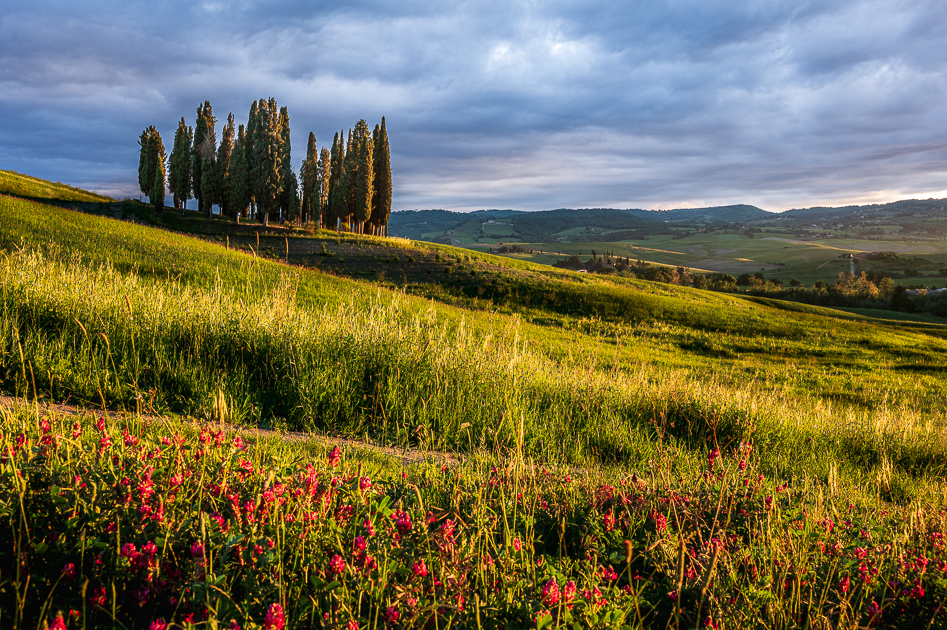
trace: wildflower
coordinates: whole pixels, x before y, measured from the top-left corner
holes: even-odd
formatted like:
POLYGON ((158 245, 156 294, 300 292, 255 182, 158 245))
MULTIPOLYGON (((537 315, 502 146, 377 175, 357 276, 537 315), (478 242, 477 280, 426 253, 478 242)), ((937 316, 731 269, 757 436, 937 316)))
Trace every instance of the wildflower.
POLYGON ((881 611, 879 606, 873 599, 868 607, 867 611, 869 615, 869 621, 873 621, 876 617, 880 616, 881 611))
POLYGON ((547 581, 542 590, 542 600, 544 605, 549 606, 554 606, 560 601, 560 593, 558 585, 555 578, 552 578, 547 581))
POLYGON ((603 519, 605 528, 609 532, 613 530, 615 526, 615 518, 611 511, 605 514, 603 519))
POLYGON ((854 551, 854 556, 858 559, 864 559, 868 556, 866 548, 861 547, 857 547, 854 551))
POLYGON ((285 617, 281 604, 275 603, 270 606, 264 619, 263 626, 264 630, 282 630, 285 626, 285 617))
POLYGON ((396 624, 400 617, 397 607, 393 606, 389 606, 384 615, 386 626, 390 626, 396 624))
POLYGON ((240 436, 236 436, 232 442, 233 447, 238 450, 243 450, 247 448, 247 447, 240 436))
POLYGON ((715 448, 709 453, 707 457, 708 467, 710 470, 714 470, 716 460, 718 459, 720 455, 719 450, 715 448))
POLYGON ((392 515, 392 519, 395 520, 395 525, 399 535, 404 535, 408 533, 413 525, 409 515, 405 512, 399 509, 392 515))
POLYGON ((335 446, 328 456, 328 463, 330 467, 335 467, 340 463, 341 457, 341 452, 338 446, 335 446))
POLYGON ((363 521, 362 526, 366 531, 369 537, 373 536, 376 533, 372 525, 370 518, 367 518, 363 521))
POLYGON ((850 588, 850 581, 848 576, 846 576, 839 582, 839 588, 840 592, 844 594, 848 592, 850 588))
POLYGON ((655 524, 656 532, 663 532, 667 530, 667 518, 663 514, 657 513, 653 513, 650 515, 655 524))
POLYGON ((228 626, 228 630, 241 630, 241 626, 239 625, 235 619, 232 619, 229 624, 228 626))
POLYGON ((105 417, 101 417, 96 421, 95 425, 98 430, 103 433, 105 432, 106 428, 105 421, 105 417))
POLYGON ((197 557, 203 557, 204 549, 204 544, 200 541, 195 541, 192 545, 190 549, 192 556, 197 557))
POLYGON ((335 576, 342 574, 345 569, 345 563, 343 559, 337 554, 332 557, 329 563, 328 573, 335 576))
POLYGON ((72 430, 71 435, 74 440, 78 440, 81 436, 81 426, 79 422, 74 422, 72 426, 72 430))
POLYGON ((421 559, 413 564, 412 571, 415 576, 423 578, 427 576, 429 571, 428 570, 423 559, 421 559))
POLYGON ((62 571, 62 575, 63 579, 67 580, 71 580, 75 575, 75 565, 72 563, 68 563, 64 565, 62 571))
POLYGON ((94 606, 103 607, 106 605, 107 601, 106 591, 104 587, 100 586, 95 589, 92 594, 89 598, 90 603, 94 605, 94 606))
POLYGON ((358 630, 358 623, 354 620, 350 620, 347 625, 347 630, 358 630))
POLYGON ((149 630, 164 630, 167 628, 167 624, 163 618, 161 618, 152 622, 150 626, 149 625, 149 630))
POLYGON ((574 599, 577 589, 576 585, 574 581, 570 580, 563 586, 561 590, 561 594, 563 601, 568 602, 574 599))
POLYGON ((512 543, 513 547, 516 552, 520 552, 522 548, 521 542, 518 538, 514 538, 513 542, 512 543))
POLYGON ((359 482, 359 491, 367 491, 372 487, 372 483, 369 477, 362 477, 359 482))
POLYGON ((122 546, 120 552, 120 556, 127 558, 131 562, 135 562, 139 555, 140 555, 133 543, 127 543, 122 546))

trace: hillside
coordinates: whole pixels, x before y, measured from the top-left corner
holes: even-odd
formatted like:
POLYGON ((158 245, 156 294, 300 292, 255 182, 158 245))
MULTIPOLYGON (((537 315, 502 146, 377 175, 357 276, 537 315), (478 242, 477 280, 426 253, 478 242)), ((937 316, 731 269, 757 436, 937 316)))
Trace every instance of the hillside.
POLYGON ((109 197, 77 188, 8 170, 0 170, 0 194, 4 194, 56 203, 65 202, 106 203, 115 201, 109 197))
POLYGON ((0 448, 23 475, 2 474, 3 543, 16 554, 0 556, 0 575, 14 575, 27 557, 32 597, 19 597, 24 581, 0 582, 0 604, 37 627, 80 609, 92 625, 118 620, 128 628, 195 621, 312 628, 316 615, 340 627, 363 628, 374 618, 391 626, 506 627, 664 627, 712 622, 738 628, 881 624, 911 628, 934 617, 947 592, 937 572, 904 564, 905 554, 934 564, 947 561, 942 544, 947 444, 942 393, 947 326, 894 321, 774 300, 715 293, 635 279, 594 277, 438 244, 244 225, 192 216, 151 215, 140 203, 126 202, 107 209, 125 221, 0 195, 0 387, 6 395, 128 410, 69 420, 27 404, 0 416, 0 448), (462 465, 407 467, 356 448, 329 452, 318 444, 233 433, 241 426, 324 433, 405 448, 419 447, 459 453, 462 465), (173 417, 146 424, 137 413, 200 417, 200 427, 173 417), (140 224, 157 220, 200 238, 140 224))

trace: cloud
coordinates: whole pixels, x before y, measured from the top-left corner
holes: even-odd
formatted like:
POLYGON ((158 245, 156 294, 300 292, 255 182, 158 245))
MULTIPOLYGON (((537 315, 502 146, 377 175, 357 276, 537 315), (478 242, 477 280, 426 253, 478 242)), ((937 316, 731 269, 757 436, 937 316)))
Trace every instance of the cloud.
POLYGON ((373 124, 386 115, 391 142, 396 208, 664 207, 747 202, 773 209, 889 196, 947 195, 947 59, 947 9, 942 2, 902 0, 752 0, 739 4, 721 0, 665 0, 646 4, 560 0, 521 2, 326 2, 315 7, 295 2, 59 2, 19 4, 0 18, 0 166, 136 196, 137 136, 151 123, 170 139, 181 115, 192 125, 197 104, 210 99, 220 121, 231 111, 243 122, 252 100, 272 95, 289 107, 297 164, 311 129, 323 144, 363 116, 373 124))

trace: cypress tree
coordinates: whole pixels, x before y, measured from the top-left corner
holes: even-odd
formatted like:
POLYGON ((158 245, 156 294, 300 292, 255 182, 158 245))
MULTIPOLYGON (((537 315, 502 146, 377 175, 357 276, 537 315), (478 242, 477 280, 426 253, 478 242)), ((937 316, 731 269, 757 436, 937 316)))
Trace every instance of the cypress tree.
POLYGON ((387 227, 391 211, 392 190, 389 147, 385 121, 382 116, 381 126, 375 128, 374 139, 374 182, 372 204, 372 222, 380 228, 384 228, 385 235, 387 235, 387 227))
POLYGON ((220 206, 222 216, 234 218, 233 212, 230 206, 229 200, 230 174, 235 138, 234 116, 229 112, 226 124, 222 132, 221 142, 217 152, 217 165, 220 188, 218 202, 220 206))
POLYGON ((161 141, 160 136, 157 136, 157 142, 155 162, 155 176, 151 193, 149 194, 149 198, 158 212, 162 212, 164 203, 165 191, 165 150, 161 141))
POLYGON ((321 150, 317 166, 318 171, 317 176, 316 198, 314 201, 314 207, 318 213, 319 219, 319 227, 322 228, 328 220, 327 214, 331 163, 331 155, 329 149, 323 146, 321 150))
POLYGON ((228 206, 239 224, 240 217, 248 210, 250 199, 249 170, 247 159, 245 126, 240 124, 231 156, 229 184, 227 190, 228 206))
POLYGON ((251 104, 246 131, 245 149, 248 172, 248 184, 250 197, 254 207, 253 209, 259 218, 260 214, 258 200, 260 196, 262 167, 259 162, 259 153, 258 142, 260 122, 259 102, 255 101, 251 104))
MULTIPOLYGON (((358 153, 358 161, 355 180, 356 182, 355 219, 358 225, 358 233, 364 233, 365 224, 372 218, 372 210, 374 175, 373 164, 374 146, 372 137, 366 133, 359 138, 358 153)), ((360 124, 365 123, 364 119, 360 124)), ((367 133, 367 123, 365 129, 367 133)))
POLYGON ((344 169, 345 163, 344 132, 335 133, 331 155, 328 207, 327 219, 334 227, 339 228, 339 220, 345 215, 345 207, 343 190, 344 184, 344 169))
POLYGON ((357 144, 353 139, 353 131, 349 129, 343 168, 342 181, 342 190, 345 220, 351 231, 354 218, 356 198, 358 157, 357 144))
POLYGON ((154 159, 153 155, 149 153, 150 147, 150 136, 154 126, 150 126, 141 133, 138 143, 140 147, 140 154, 138 174, 138 181, 141 192, 146 195, 152 190, 154 179, 153 169, 154 159))
POLYGON ((287 107, 283 106, 279 111, 278 123, 279 131, 279 157, 280 163, 279 167, 281 184, 280 204, 281 220, 290 221, 295 219, 296 210, 298 206, 298 181, 291 165, 291 154, 290 121, 287 107))
POLYGON ((150 126, 140 135, 139 185, 142 193, 147 195, 158 211, 162 211, 165 188, 165 149, 160 135, 154 126, 150 126))
POLYGON ((194 130, 191 165, 191 172, 194 196, 198 202, 198 211, 202 213, 205 209, 203 195, 203 184, 204 145, 206 141, 208 132, 207 124, 208 118, 207 113, 211 107, 209 101, 205 101, 204 105, 199 105, 196 111, 196 118, 194 130))
POLYGON ((270 213, 278 209, 283 186, 281 163, 281 132, 276 100, 271 97, 268 101, 260 100, 259 113, 259 124, 254 145, 254 159, 258 161, 259 171, 259 179, 258 183, 260 187, 256 201, 261 213, 264 226, 268 226, 269 217, 270 213))
POLYGON ((309 133, 307 148, 307 155, 300 169, 300 179, 302 184, 301 220, 307 224, 310 219, 318 216, 318 193, 317 189, 319 172, 317 163, 318 157, 316 138, 313 132, 309 133))
POLYGON ((173 195, 175 208, 181 210, 183 216, 187 200, 191 194, 191 156, 193 136, 193 129, 186 124, 182 116, 175 134, 174 142, 169 162, 168 185, 173 195))
MULTIPOLYGON (((209 220, 213 217, 212 208, 214 204, 220 205, 221 189, 219 169, 216 162, 216 140, 215 127, 217 119, 213 116, 210 101, 206 101, 200 113, 200 117, 202 121, 202 139, 199 145, 195 140, 195 149, 199 150, 198 161, 201 173, 200 182, 201 197, 199 201, 203 208, 207 213, 209 220)), ((195 177, 195 194, 198 181, 195 177)))

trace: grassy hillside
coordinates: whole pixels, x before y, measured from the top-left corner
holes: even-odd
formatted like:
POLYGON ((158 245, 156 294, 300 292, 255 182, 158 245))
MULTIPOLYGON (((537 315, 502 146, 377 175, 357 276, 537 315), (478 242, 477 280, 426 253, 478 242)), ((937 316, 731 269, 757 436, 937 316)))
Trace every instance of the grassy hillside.
POLYGON ((0 415, 0 510, 10 554, 0 556, 0 609, 17 625, 52 626, 59 610, 68 626, 148 628, 158 622, 275 627, 379 627, 689 627, 725 624, 729 627, 915 627, 936 620, 947 591, 938 568, 944 557, 947 436, 944 419, 945 326, 915 321, 899 322, 759 297, 752 299, 636 280, 588 277, 443 246, 393 239, 270 231, 201 220, 203 240, 133 223, 0 196, 0 386, 9 394, 139 411, 184 413, 210 422, 201 432, 177 420, 153 423, 61 419, 26 406, 0 415), (470 458, 461 468, 406 470, 361 452, 329 453, 313 444, 235 440, 217 428, 219 422, 329 433, 389 444, 457 451, 470 458))
POLYGON ((0 170, 0 194, 5 194, 39 200, 71 202, 85 202, 94 203, 115 201, 109 197, 70 186, 58 182, 54 182, 8 170, 0 170))

